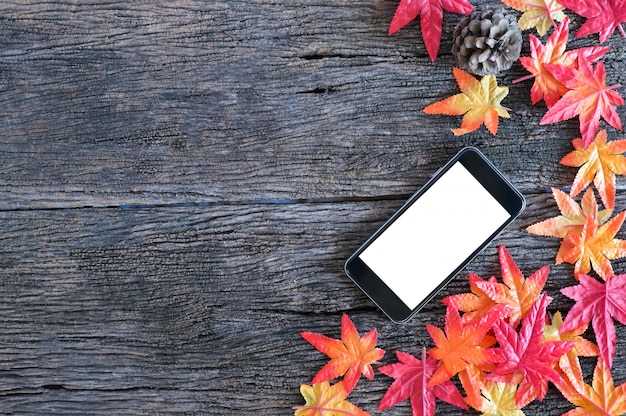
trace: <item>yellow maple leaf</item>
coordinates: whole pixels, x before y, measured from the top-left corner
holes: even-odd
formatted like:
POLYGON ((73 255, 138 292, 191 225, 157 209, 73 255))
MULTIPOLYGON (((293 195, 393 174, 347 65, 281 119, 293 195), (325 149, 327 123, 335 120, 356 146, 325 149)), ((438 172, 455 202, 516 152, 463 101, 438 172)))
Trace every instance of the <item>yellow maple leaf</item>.
POLYGON ((552 187, 553 196, 562 215, 544 220, 527 227, 527 231, 532 234, 543 236, 548 236, 560 238, 564 238, 568 233, 573 232, 579 234, 582 232, 585 223, 588 216, 593 216, 598 227, 603 224, 608 220, 612 213, 609 209, 598 211, 598 207, 592 189, 587 189, 579 206, 568 194, 552 187))
POLYGON ((494 136, 498 132, 498 117, 510 118, 508 111, 499 103, 509 94, 508 86, 498 86, 494 75, 484 75, 480 81, 459 68, 453 68, 454 76, 462 93, 447 98, 427 106, 423 111, 428 114, 464 115, 460 129, 452 129, 453 133, 458 136, 477 130, 483 123, 494 136))
POLYGON ((505 4, 523 13, 518 22, 520 29, 525 30, 535 28, 540 36, 544 36, 552 25, 556 27, 556 22, 562 22, 566 16, 563 11, 566 8, 555 0, 500 0, 505 4))
POLYGON ((306 402, 305 406, 298 406, 294 407, 296 416, 369 416, 369 414, 361 410, 351 403, 345 400, 348 395, 342 381, 332 386, 331 387, 327 381, 311 385, 301 385, 300 391, 306 402))
POLYGON ((566 399, 578 407, 566 413, 563 416, 586 415, 590 416, 621 415, 626 413, 626 382, 617 387, 614 386, 614 381, 609 369, 604 360, 599 359, 596 366, 591 387, 585 383, 581 389, 577 389, 565 382, 556 384, 558 388, 566 399))
POLYGON ((483 416, 525 416, 520 406, 516 406, 516 401, 517 385, 500 382, 495 382, 487 380, 481 389, 483 400, 480 410, 483 416))
POLYGON ((616 186, 615 174, 626 175, 626 158, 622 153, 626 152, 626 139, 607 141, 606 130, 600 130, 591 144, 585 147, 581 138, 573 139, 574 150, 559 161, 562 165, 580 168, 573 183, 570 195, 574 197, 593 181, 605 207, 609 209, 614 209, 616 186))
POLYGON ((558 310, 552 317, 551 324, 544 327, 543 341, 572 341, 576 343, 573 348, 565 354, 560 357, 557 365, 562 374, 567 377, 572 386, 578 389, 582 389, 584 384, 582 371, 578 358, 579 356, 592 357, 599 355, 599 350, 596 345, 581 336, 587 328, 589 324, 585 324, 568 332, 560 333, 560 329, 563 323, 563 319, 561 314, 558 310))
POLYGON ((626 257, 626 241, 615 238, 625 219, 626 212, 625 210, 601 226, 596 223, 594 216, 588 216, 580 234, 572 232, 566 235, 557 254, 556 264, 566 263, 575 264, 574 275, 583 274, 588 274, 591 269, 595 270, 602 279, 606 280, 613 275, 613 271, 610 260, 626 257))

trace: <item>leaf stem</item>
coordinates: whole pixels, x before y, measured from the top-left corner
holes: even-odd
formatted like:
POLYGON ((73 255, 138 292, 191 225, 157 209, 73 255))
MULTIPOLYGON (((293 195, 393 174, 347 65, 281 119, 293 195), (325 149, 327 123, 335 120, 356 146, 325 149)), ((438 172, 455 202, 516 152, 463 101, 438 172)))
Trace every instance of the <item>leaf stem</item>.
POLYGON ((535 75, 533 74, 529 74, 529 75, 516 79, 512 81, 513 83, 514 84, 531 79, 535 77, 535 75))

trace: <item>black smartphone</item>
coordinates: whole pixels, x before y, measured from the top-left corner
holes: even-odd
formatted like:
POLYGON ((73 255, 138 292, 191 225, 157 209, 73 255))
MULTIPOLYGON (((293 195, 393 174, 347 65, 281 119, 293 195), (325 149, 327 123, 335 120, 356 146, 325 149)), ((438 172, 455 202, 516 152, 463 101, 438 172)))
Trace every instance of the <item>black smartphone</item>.
POLYGON ((399 323, 406 321, 417 312, 447 284, 465 265, 522 212, 525 206, 524 197, 477 148, 467 147, 460 151, 448 162, 345 262, 345 272, 372 300, 392 320, 399 323))

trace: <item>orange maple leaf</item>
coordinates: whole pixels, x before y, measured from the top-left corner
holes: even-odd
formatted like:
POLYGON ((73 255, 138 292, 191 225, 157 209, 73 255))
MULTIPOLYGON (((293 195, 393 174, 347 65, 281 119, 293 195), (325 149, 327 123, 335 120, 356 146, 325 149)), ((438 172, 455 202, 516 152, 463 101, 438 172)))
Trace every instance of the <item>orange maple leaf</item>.
MULTIPOLYGON (((459 311, 464 312, 462 319, 463 323, 467 323, 472 320, 479 319, 489 312, 496 303, 477 286, 477 282, 484 282, 478 275, 471 273, 469 275, 469 280, 471 293, 463 293, 449 296, 443 299, 443 303, 449 307, 455 308, 459 311)), ((497 282, 496 278, 492 276, 487 282, 497 282)))
POLYGON ((363 411, 351 403, 345 400, 348 395, 342 381, 330 387, 329 382, 325 381, 312 386, 301 384, 300 391, 305 400, 305 405, 301 406, 295 406, 295 416, 337 416, 341 415, 350 416, 369 416, 369 414, 363 411))
POLYGON ((590 357, 594 357, 599 355, 599 350, 596 345, 581 336, 588 327, 588 323, 580 326, 568 332, 560 333, 559 331, 563 323, 563 319, 561 314, 558 310, 552 317, 551 324, 544 327, 543 341, 572 341, 575 343, 573 348, 560 358, 558 362, 558 368, 562 374, 566 376, 571 384, 576 388, 580 388, 584 385, 582 372, 578 358, 579 356, 590 357))
POLYGON ((566 381, 555 384, 566 399, 577 407, 564 414, 563 416, 571 416, 586 415, 590 416, 621 415, 626 413, 626 382, 617 387, 614 386, 614 380, 608 367, 604 361, 600 357, 595 368, 592 385, 583 384, 582 388, 577 388, 566 381))
POLYGON ((593 181, 596 188, 605 207, 609 209, 614 209, 616 187, 615 180, 615 174, 626 175, 626 158, 622 155, 626 150, 626 139, 607 142, 606 130, 601 130, 596 136, 594 141, 589 144, 586 149, 581 138, 574 139, 572 143, 575 149, 559 161, 563 166, 580 167, 573 183, 570 195, 574 197, 593 181))
POLYGON ((427 106, 423 111, 427 114, 464 115, 460 129, 451 129, 455 135, 459 136, 477 130, 484 123, 487 128, 494 136, 497 132, 498 124, 498 117, 510 118, 509 112, 499 103, 508 95, 508 87, 498 86, 494 75, 486 75, 479 81, 468 73, 458 68, 453 68, 454 76, 462 92, 453 96, 427 106))
POLYGON ((560 22, 565 18, 564 7, 555 0, 500 0, 505 4, 523 13, 518 22, 520 29, 525 30, 536 28, 539 35, 544 36, 552 25, 556 26, 556 22, 560 22))
POLYGON ((572 118, 578 115, 583 146, 587 146, 592 142, 599 127, 601 116, 609 124, 618 130, 622 129, 621 121, 614 107, 625 103, 619 92, 613 91, 621 85, 606 86, 606 68, 601 60, 594 68, 588 57, 578 54, 578 68, 574 68, 564 65, 544 64, 545 68, 560 82, 569 89, 558 102, 551 107, 540 121, 541 126, 572 118))
POLYGON ((587 274, 593 268, 604 280, 613 275, 613 270, 609 260, 626 257, 626 241, 614 238, 624 222, 626 210, 599 227, 595 220, 595 215, 587 217, 581 234, 572 232, 568 233, 562 242, 556 258, 556 264, 566 263, 575 264, 574 275, 587 274))
POLYGON ((341 340, 333 339, 320 334, 309 332, 302 332, 301 336, 312 345, 332 359, 315 375, 312 381, 313 384, 331 380, 344 375, 344 385, 348 393, 352 391, 362 374, 369 379, 373 379, 374 373, 371 364, 384 357, 385 351, 375 347, 378 332, 374 329, 361 338, 354 325, 347 314, 343 314, 341 324, 341 340))
MULTIPOLYGON (((473 365, 471 365, 458 373, 459 380, 467 396, 466 396, 465 401, 473 408, 477 410, 481 410, 483 403, 483 399, 481 392, 486 383, 490 382, 486 380, 486 376, 491 369, 496 365, 481 366, 485 370, 473 365)), ((495 337, 492 342, 489 346, 495 346, 495 337)), ((487 347, 487 345, 483 345, 483 347, 487 347)))
POLYGON ((494 348, 485 348, 485 344, 493 344, 493 337, 486 335, 494 322, 502 318, 502 307, 496 306, 480 319, 474 320, 466 324, 463 323, 457 310, 451 307, 447 308, 444 331, 432 325, 425 326, 436 346, 428 351, 430 356, 442 362, 442 364, 431 377, 428 386, 434 386, 449 379, 458 373, 473 365, 478 366, 493 364, 501 360, 501 354, 494 348))
POLYGON ((549 271, 549 267, 545 266, 538 270, 526 279, 524 277, 512 258, 510 254, 504 246, 499 246, 499 257, 503 284, 495 282, 477 282, 475 285, 497 304, 505 305, 506 316, 510 324, 515 326, 527 313, 539 297, 547 279, 549 271))
POLYGON ((592 215, 599 226, 607 221, 613 210, 603 210, 599 212, 593 191, 589 189, 585 192, 580 205, 564 192, 552 187, 553 196, 562 215, 541 221, 530 226, 526 229, 529 233, 542 236, 548 236, 560 238, 564 238, 570 232, 581 234, 587 217, 592 215))

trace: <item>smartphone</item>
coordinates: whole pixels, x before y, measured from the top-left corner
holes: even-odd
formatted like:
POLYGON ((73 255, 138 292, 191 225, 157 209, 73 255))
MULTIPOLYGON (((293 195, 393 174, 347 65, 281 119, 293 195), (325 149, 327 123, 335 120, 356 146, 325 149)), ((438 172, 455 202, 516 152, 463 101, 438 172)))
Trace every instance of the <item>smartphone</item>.
POLYGON ((352 255, 345 263, 345 272, 391 320, 399 323, 406 321, 416 313, 446 285, 462 268, 523 211, 525 204, 524 197, 477 148, 467 147, 460 151, 449 161, 352 255))

